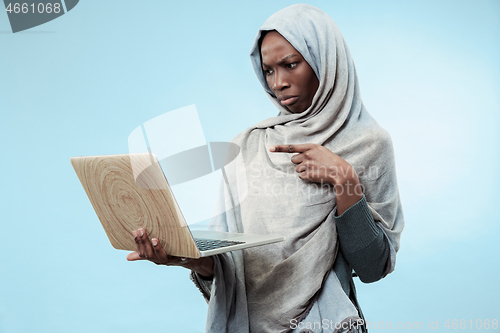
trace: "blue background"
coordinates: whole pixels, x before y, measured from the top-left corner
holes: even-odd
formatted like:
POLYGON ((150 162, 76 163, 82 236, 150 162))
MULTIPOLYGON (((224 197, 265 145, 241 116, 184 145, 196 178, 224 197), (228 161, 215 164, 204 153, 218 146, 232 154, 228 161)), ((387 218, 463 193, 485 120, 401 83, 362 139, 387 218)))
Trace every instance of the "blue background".
MULTIPOLYGON (((161 267, 147 262, 126 262, 126 252, 113 250, 70 164, 71 156, 128 153, 127 137, 134 128, 156 116, 187 105, 196 104, 207 141, 227 141, 247 127, 276 113, 253 73, 248 55, 255 33, 267 17, 293 1, 106 1, 86 0, 60 18, 24 32, 12 34, 6 12, 0 12, 1 209, 0 276, 0 332, 127 332, 146 331, 169 332, 203 332, 207 305, 182 268, 161 267)), ((392 136, 396 156, 399 185, 406 221, 395 272, 377 283, 365 285, 357 281, 360 304, 368 320, 378 327, 421 322, 426 331, 430 322, 438 322, 438 332, 456 331, 444 327, 446 320, 465 319, 468 329, 486 320, 500 319, 499 252, 500 220, 498 214, 500 155, 500 1, 333 1, 310 1, 335 19, 349 45, 357 67, 363 100, 368 110, 392 136)))

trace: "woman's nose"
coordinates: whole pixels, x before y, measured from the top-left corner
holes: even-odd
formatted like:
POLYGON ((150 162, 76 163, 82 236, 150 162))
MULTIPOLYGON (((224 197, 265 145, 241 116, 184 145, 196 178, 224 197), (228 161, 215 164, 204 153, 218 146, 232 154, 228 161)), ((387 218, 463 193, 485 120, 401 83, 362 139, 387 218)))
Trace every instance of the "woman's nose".
POLYGON ((287 79, 286 74, 280 71, 276 71, 274 77, 273 83, 272 90, 281 90, 286 87, 289 87, 290 85, 287 79))

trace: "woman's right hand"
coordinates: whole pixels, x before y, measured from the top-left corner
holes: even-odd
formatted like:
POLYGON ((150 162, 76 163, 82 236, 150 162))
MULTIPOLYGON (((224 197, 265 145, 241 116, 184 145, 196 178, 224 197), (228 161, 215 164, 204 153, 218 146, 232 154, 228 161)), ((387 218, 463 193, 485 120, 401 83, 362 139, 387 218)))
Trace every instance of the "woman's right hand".
POLYGON ((158 265, 179 266, 192 270, 205 277, 209 278, 213 276, 213 261, 211 257, 205 257, 197 259, 188 258, 184 258, 167 255, 161 246, 157 238, 152 238, 150 241, 144 229, 142 228, 132 233, 137 246, 137 251, 129 253, 127 256, 127 261, 148 260, 158 265))

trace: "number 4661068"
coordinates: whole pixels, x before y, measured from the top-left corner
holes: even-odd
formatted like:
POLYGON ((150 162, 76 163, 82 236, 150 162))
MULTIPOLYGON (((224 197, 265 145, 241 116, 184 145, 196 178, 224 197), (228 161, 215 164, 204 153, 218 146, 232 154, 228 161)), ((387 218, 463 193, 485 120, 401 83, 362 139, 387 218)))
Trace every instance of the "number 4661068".
POLYGON ((498 319, 488 320, 490 319, 481 320, 483 319, 478 319, 474 322, 472 319, 467 321, 464 319, 459 320, 455 319, 451 320, 451 322, 449 319, 445 322, 444 327, 448 329, 468 329, 466 328, 474 329, 472 328, 481 329, 498 329, 498 319))
POLYGON ((36 7, 34 3, 30 4, 25 3, 19 4, 21 3, 9 3, 6 10, 9 14, 13 12, 17 14, 18 13, 23 13, 25 14, 30 12, 33 13, 47 13, 49 14, 53 12, 56 13, 60 13, 61 9, 61 3, 55 3, 53 4, 49 3, 45 4, 40 2, 36 7))

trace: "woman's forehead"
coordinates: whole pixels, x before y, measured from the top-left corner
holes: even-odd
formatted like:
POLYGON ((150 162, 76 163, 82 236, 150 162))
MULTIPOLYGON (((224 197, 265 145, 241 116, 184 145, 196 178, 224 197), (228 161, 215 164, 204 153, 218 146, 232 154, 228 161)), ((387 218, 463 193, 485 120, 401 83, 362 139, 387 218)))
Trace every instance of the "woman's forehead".
POLYGON ((277 31, 272 31, 265 36, 262 42, 261 47, 261 52, 262 60, 263 64, 267 64, 267 62, 276 62, 278 63, 296 57, 301 57, 300 53, 281 35, 277 31))

